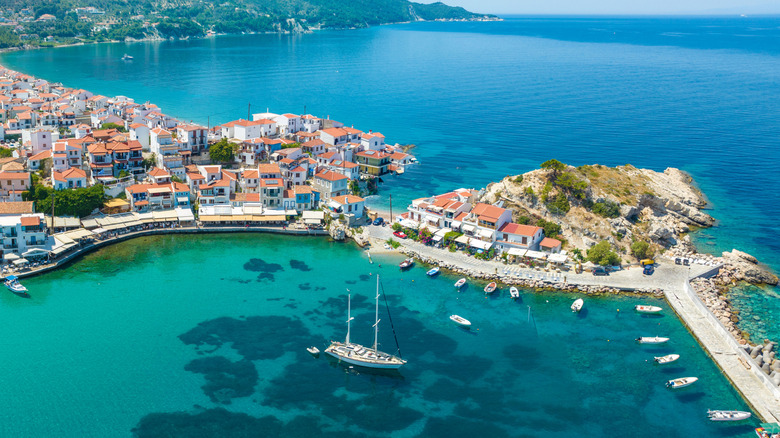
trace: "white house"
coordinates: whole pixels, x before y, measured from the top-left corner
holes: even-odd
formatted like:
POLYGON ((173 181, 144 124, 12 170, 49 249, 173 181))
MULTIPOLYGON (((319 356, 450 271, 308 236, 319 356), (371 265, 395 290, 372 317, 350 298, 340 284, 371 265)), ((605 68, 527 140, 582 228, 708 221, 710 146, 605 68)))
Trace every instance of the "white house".
POLYGON ((149 127, 145 124, 139 123, 134 123, 129 126, 129 130, 130 140, 135 140, 139 142, 142 146, 143 150, 150 150, 150 131, 149 127))
POLYGON ((76 167, 72 167, 63 172, 55 171, 52 172, 52 179, 54 190, 61 190, 71 188, 83 188, 87 187, 87 177, 85 171, 76 167))
POLYGON ((365 204, 364 198, 352 195, 334 196, 328 203, 328 205, 334 212, 352 216, 356 219, 360 219, 364 216, 365 204))
POLYGON ((338 173, 331 171, 325 171, 315 175, 312 184, 313 189, 320 193, 320 197, 321 201, 326 202, 333 198, 333 197, 346 195, 348 186, 348 178, 338 173))
POLYGON ((496 239, 495 244, 496 248, 503 252, 507 252, 510 248, 537 250, 544 236, 542 227, 518 224, 509 222, 501 226, 496 235, 496 239))

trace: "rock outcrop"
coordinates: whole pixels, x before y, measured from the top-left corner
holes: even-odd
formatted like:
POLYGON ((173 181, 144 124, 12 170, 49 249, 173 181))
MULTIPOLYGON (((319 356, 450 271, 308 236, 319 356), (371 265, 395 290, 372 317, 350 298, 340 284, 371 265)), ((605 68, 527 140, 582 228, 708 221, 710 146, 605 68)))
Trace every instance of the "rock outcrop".
POLYGON ((724 261, 724 266, 718 275, 718 278, 722 284, 727 284, 740 281, 744 281, 756 284, 763 284, 778 285, 778 277, 772 273, 766 268, 759 264, 758 260, 754 256, 738 250, 734 249, 731 252, 725 251, 721 254, 724 261))
POLYGON ((531 223, 542 219, 560 224, 562 228, 561 234, 571 246, 585 250, 600 240, 608 240, 625 254, 630 254, 629 248, 633 240, 644 240, 661 248, 668 248, 676 244, 693 227, 711 227, 716 221, 702 210, 706 205, 705 197, 693 186, 691 177, 678 169, 668 168, 662 173, 647 169, 638 169, 629 165, 612 168, 598 165, 576 167, 568 166, 560 171, 540 169, 518 176, 510 176, 499 182, 488 185, 480 198, 481 202, 492 203, 503 201, 504 205, 515 212, 514 219, 524 221, 524 216, 531 219, 531 223), (564 195, 569 207, 568 211, 562 212, 550 199, 564 195), (598 208, 607 206, 611 209, 607 212, 598 208))

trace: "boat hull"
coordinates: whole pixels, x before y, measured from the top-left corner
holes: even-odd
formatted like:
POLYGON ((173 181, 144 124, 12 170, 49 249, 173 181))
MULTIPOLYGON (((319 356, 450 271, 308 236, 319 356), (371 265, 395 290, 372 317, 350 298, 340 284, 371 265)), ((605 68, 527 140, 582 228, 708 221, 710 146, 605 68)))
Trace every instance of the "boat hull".
POLYGON ((708 411, 709 419, 712 421, 719 421, 723 422, 740 421, 746 420, 752 416, 751 412, 739 411, 708 411))
POLYGON ((389 363, 385 364, 370 362, 359 360, 346 356, 341 355, 334 351, 329 349, 324 351, 329 355, 343 362, 367 368, 382 369, 398 369, 406 363, 389 363))
POLYGON ((463 287, 466 283, 465 279, 462 279, 457 282, 456 282, 454 286, 459 289, 463 287))
POLYGON ((465 319, 466 318, 459 317, 456 315, 452 315, 451 317, 450 315, 450 320, 454 323, 462 327, 466 328, 470 328, 471 326, 471 322, 465 319))

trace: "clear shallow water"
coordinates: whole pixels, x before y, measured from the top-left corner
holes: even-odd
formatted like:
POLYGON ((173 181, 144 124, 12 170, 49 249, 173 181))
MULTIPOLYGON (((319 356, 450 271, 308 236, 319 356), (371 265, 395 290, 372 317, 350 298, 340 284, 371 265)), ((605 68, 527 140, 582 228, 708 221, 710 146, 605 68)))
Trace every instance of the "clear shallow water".
MULTIPOLYGON (((660 300, 625 297, 588 297, 582 314, 572 314, 568 308, 577 295, 523 293, 520 301, 512 303, 506 291, 486 299, 479 284, 471 284, 459 294, 452 286, 455 277, 426 278, 424 266, 400 273, 397 256, 373 254, 375 265, 353 246, 316 238, 295 238, 267 235, 212 235, 142 238, 93 253, 65 270, 24 281, 32 293, 28 300, 6 293, 0 294, 0 326, 6 358, 0 380, 0 436, 128 436, 134 428, 138 436, 180 436, 196 427, 224 437, 248 429, 274 436, 310 436, 312 429, 339 436, 542 436, 612 436, 617 429, 631 436, 751 436, 751 423, 738 426, 711 423, 705 419, 707 408, 746 409, 743 402, 668 307, 663 317, 640 316, 628 310, 638 302, 665 305, 660 300), (353 291, 353 341, 370 344, 372 337, 374 277, 381 274, 404 358, 410 361, 398 375, 373 375, 344 368, 323 358, 313 359, 304 348, 344 337, 346 289, 353 291), (674 392, 663 387, 667 379, 691 375, 701 378, 697 385, 674 392), (641 335, 669 335, 670 344, 659 347, 638 346, 632 340, 641 335), (468 318, 475 324, 471 332, 452 326, 447 317, 454 312, 468 318), (652 365, 652 356, 673 352, 683 357, 665 368, 652 365)), ((386 352, 395 344, 384 313, 379 340, 386 352)))
MULTIPOLYGON (((417 197, 460 187, 481 187, 504 176, 529 171, 551 157, 572 164, 631 164, 661 170, 672 165, 690 172, 710 199, 719 226, 694 237, 701 250, 717 253, 739 247, 780 271, 775 219, 780 213, 780 179, 774 165, 780 158, 780 99, 780 17, 514 18, 492 23, 416 23, 350 31, 329 31, 297 36, 251 35, 188 41, 97 45, 5 54, 1 62, 11 68, 107 95, 128 95, 139 101, 152 100, 170 114, 211 125, 246 116, 248 102, 255 111, 300 112, 304 110, 384 133, 391 142, 418 144, 415 153, 423 163, 385 186, 383 195, 371 201, 386 210, 392 193, 396 212, 417 197), (136 58, 130 63, 119 60, 125 52, 136 58)), ((750 289, 733 300, 736 307, 749 313, 754 306, 780 313, 780 300, 766 300, 779 292, 750 289)), ((780 329, 777 319, 765 318, 765 331, 778 340, 780 329)))

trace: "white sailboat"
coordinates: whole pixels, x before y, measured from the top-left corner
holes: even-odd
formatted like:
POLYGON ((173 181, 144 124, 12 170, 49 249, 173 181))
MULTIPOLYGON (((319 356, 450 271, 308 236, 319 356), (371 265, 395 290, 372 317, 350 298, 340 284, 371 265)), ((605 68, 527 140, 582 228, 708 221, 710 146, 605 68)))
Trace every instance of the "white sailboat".
POLYGON ((397 369, 408 362, 399 357, 382 352, 378 350, 378 328, 380 320, 378 316, 379 290, 379 276, 377 276, 376 308, 374 329, 375 333, 375 338, 373 346, 369 348, 355 343, 350 342, 350 328, 352 319, 351 314, 351 296, 348 294, 348 308, 347 331, 346 339, 343 343, 334 341, 325 350, 326 353, 340 360, 351 364, 370 368, 389 369, 397 369))

